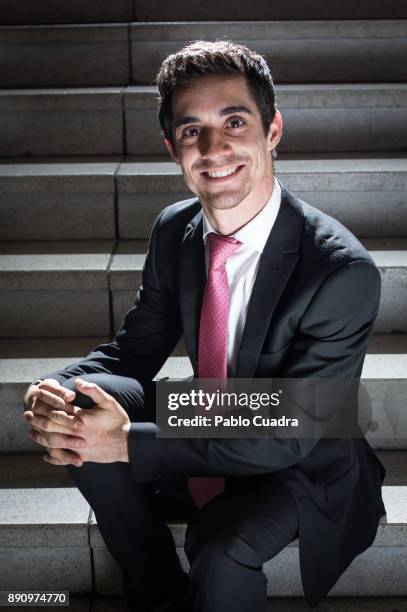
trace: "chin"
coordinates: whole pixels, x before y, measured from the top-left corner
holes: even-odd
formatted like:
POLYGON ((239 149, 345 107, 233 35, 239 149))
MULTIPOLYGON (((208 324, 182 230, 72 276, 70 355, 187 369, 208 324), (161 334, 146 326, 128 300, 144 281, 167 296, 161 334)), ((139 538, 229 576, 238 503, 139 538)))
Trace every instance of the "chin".
POLYGON ((203 193, 199 194, 200 200, 205 203, 208 208, 216 210, 227 210, 235 208, 240 205, 242 201, 246 198, 249 192, 241 192, 239 193, 231 193, 216 194, 203 193))

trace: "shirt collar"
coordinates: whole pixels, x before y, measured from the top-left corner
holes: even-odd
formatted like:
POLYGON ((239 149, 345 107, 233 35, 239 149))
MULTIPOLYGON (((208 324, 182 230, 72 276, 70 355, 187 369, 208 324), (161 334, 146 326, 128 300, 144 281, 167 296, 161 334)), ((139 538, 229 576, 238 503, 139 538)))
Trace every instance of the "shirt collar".
MULTIPOLYGON (((274 182, 272 194, 269 200, 259 213, 248 223, 232 235, 232 236, 255 251, 262 253, 271 230, 278 214, 281 202, 281 188, 279 183, 274 176, 274 182)), ((212 232, 217 233, 210 223, 203 211, 203 236, 204 244, 206 244, 208 234, 212 232)))

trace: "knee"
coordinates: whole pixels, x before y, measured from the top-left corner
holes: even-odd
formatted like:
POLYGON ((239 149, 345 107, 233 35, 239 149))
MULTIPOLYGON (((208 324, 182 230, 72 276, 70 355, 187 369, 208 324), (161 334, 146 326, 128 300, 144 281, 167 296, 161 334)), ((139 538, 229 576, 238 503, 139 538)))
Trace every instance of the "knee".
MULTIPOLYGON (((82 380, 96 384, 107 393, 113 397, 126 409, 127 404, 134 405, 142 404, 144 394, 144 390, 142 386, 137 380, 106 373, 92 373, 80 375, 82 380)), ((71 390, 75 391, 76 395, 75 399, 73 403, 81 408, 90 408, 95 405, 91 398, 81 393, 76 389, 75 382, 76 376, 64 382, 63 386, 71 390)))
POLYGON ((258 553, 243 539, 238 534, 221 527, 218 532, 199 529, 200 528, 196 526, 186 532, 184 550, 191 565, 203 557, 204 557, 208 563, 211 558, 220 558, 224 557, 246 567, 255 568, 262 568, 263 562, 258 553))
POLYGON ((262 563, 254 551, 250 551, 243 541, 237 536, 227 536, 202 543, 190 565, 190 580, 192 587, 213 590, 215 583, 223 593, 230 588, 234 590, 239 589, 239 584, 247 583, 248 578, 253 579, 257 582, 266 583, 266 579, 262 569, 262 563))

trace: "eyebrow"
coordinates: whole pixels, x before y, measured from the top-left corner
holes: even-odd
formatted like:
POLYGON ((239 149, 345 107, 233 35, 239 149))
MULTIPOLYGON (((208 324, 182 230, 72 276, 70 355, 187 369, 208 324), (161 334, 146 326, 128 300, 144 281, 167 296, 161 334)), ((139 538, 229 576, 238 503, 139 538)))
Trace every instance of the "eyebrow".
MULTIPOLYGON (((253 113, 249 108, 243 105, 239 105, 235 106, 229 106, 224 108, 219 111, 219 116, 221 117, 236 113, 246 113, 252 115, 253 113)), ((175 125, 175 129, 181 126, 199 122, 200 121, 199 117, 195 116, 186 116, 181 118, 177 121, 175 125)))

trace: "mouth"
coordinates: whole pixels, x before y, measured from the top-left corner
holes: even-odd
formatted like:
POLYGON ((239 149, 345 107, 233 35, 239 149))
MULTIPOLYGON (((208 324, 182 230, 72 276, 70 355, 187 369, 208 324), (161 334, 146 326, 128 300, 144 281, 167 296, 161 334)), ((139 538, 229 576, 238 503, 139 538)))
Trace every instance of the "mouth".
POLYGON ((219 170, 205 171, 200 173, 206 180, 217 183, 220 182, 225 182, 233 178, 239 174, 244 165, 234 165, 236 166, 231 166, 227 168, 219 170))

